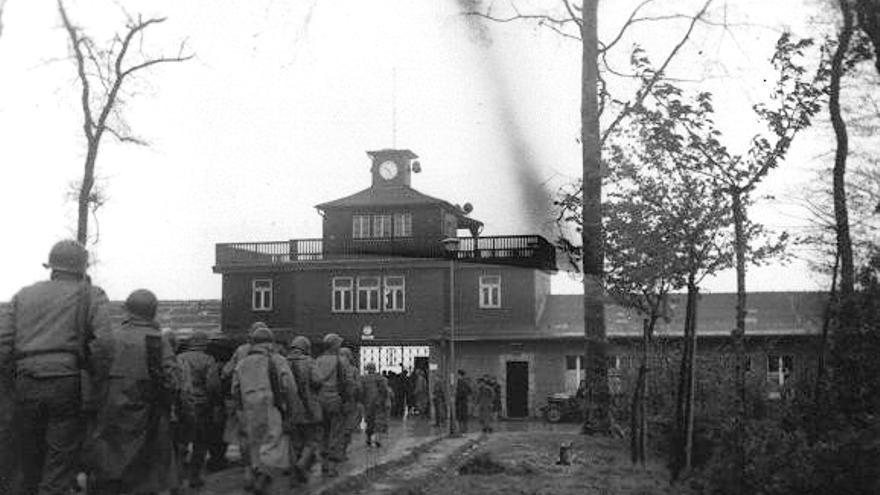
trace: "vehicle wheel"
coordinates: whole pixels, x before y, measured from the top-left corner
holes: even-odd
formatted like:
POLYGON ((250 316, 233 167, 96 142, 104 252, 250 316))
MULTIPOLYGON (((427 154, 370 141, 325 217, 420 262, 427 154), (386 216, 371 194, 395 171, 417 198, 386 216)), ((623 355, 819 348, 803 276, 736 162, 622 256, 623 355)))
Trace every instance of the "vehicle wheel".
POLYGON ((560 422, 562 418, 562 414, 559 408, 555 406, 549 406, 545 413, 545 418, 548 422, 552 423, 556 423, 560 422))

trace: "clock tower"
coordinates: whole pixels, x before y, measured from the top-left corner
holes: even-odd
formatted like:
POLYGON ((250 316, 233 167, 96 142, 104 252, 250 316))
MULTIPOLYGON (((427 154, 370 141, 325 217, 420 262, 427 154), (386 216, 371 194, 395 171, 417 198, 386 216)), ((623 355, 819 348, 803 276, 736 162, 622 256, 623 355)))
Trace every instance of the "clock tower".
POLYGON ((411 175, 413 171, 418 172, 418 162, 413 160, 419 157, 410 150, 385 149, 376 151, 368 151, 367 154, 372 161, 371 170, 373 187, 406 186, 411 186, 411 175))

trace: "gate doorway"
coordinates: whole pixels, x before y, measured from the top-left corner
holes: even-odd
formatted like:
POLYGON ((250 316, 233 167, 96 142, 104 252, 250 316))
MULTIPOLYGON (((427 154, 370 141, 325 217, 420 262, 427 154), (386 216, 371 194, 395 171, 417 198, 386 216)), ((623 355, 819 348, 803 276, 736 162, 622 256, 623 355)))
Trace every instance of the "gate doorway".
POLYGON ((523 418, 528 416, 529 374, 528 361, 508 361, 506 364, 506 405, 507 417, 514 418, 523 418))
POLYGON ((428 364, 428 358, 430 354, 430 347, 426 346, 361 346, 359 350, 360 358, 360 369, 362 374, 366 364, 371 362, 375 364, 379 373, 386 371, 400 374, 405 369, 409 374, 417 367, 421 367, 422 361, 427 372, 428 364))

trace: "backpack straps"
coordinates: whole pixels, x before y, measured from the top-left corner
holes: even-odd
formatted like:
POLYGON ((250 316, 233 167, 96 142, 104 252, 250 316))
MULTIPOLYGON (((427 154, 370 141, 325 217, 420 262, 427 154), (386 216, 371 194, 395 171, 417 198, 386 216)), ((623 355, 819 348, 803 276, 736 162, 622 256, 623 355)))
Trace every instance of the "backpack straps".
POLYGON ((91 372, 91 352, 89 347, 90 339, 89 331, 90 309, 90 289, 91 285, 88 277, 84 277, 84 279, 78 288, 77 303, 75 314, 75 330, 77 335, 78 343, 77 355, 79 369, 91 372))
POLYGON ((273 396, 273 401, 276 407, 281 413, 283 418, 287 416, 286 400, 284 400, 283 391, 279 382, 277 366, 273 358, 274 356, 272 352, 265 354, 268 361, 267 368, 270 386, 273 396))

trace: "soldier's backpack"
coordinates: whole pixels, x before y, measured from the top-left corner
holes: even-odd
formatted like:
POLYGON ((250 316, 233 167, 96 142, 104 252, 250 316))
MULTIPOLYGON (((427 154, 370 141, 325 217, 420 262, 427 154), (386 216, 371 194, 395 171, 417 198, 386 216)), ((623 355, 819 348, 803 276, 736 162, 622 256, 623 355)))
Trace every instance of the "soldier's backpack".
POLYGON ((279 409, 284 417, 287 413, 275 363, 271 355, 260 352, 251 352, 237 364, 235 372, 238 378, 239 390, 239 396, 235 399, 241 401, 242 406, 264 406, 273 405, 279 409))

